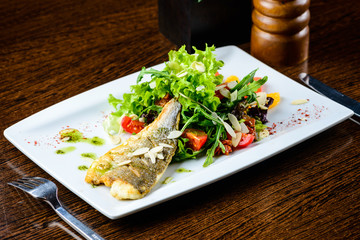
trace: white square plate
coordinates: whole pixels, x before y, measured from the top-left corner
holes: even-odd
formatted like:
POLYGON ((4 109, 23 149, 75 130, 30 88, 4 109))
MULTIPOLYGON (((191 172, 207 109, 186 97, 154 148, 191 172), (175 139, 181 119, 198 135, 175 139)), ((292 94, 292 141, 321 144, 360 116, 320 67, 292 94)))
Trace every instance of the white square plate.
MULTIPOLYGON (((225 64, 220 72, 225 78, 231 75, 235 75, 241 78, 258 67, 257 76, 268 76, 268 81, 264 86, 266 93, 279 92, 281 96, 280 104, 268 112, 269 126, 273 128, 273 135, 244 149, 234 152, 227 156, 216 157, 213 164, 205 168, 203 166, 204 158, 171 164, 164 174, 161 182, 167 177, 173 177, 173 182, 166 184, 158 183, 152 191, 142 199, 127 201, 118 201, 109 194, 109 188, 102 186, 94 188, 83 180, 87 171, 79 171, 78 166, 91 164, 90 160, 82 158, 80 154, 91 152, 100 156, 114 147, 102 129, 102 123, 104 116, 113 110, 106 101, 110 93, 119 98, 126 92, 130 92, 130 86, 136 83, 137 73, 115 80, 58 103, 23 120, 6 129, 4 134, 9 141, 39 166, 69 189, 106 216, 112 219, 119 218, 171 199, 206 185, 242 170, 291 147, 329 128, 351 116, 353 112, 347 108, 310 90, 269 67, 235 46, 227 46, 216 49, 217 59, 223 60, 225 64), (78 129, 87 137, 97 136, 107 140, 104 146, 95 146, 85 143, 70 144, 59 141, 58 131, 68 127, 78 129), (63 155, 55 154, 56 150, 68 146, 77 147, 74 151, 63 155), (292 100, 309 99, 308 103, 301 105, 291 105, 292 100), (191 172, 179 173, 175 171, 180 167, 191 170, 191 172)), ((164 63, 153 67, 160 70, 164 68, 164 63)))

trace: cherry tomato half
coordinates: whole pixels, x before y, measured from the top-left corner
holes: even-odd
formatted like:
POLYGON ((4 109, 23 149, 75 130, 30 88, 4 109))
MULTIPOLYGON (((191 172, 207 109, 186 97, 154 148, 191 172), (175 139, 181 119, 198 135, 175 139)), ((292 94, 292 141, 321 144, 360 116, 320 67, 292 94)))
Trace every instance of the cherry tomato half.
POLYGON ((207 135, 204 131, 196 129, 187 129, 183 132, 182 136, 183 138, 187 138, 190 140, 187 142, 187 146, 191 148, 191 149, 198 152, 205 143, 207 139, 207 135))
POLYGON ((255 138, 253 134, 250 134, 242 133, 242 136, 240 141, 237 147, 235 148, 244 148, 251 144, 254 140, 255 138))
POLYGON ((128 116, 124 116, 122 119, 121 124, 122 128, 127 132, 133 134, 131 133, 136 133, 136 134, 140 132, 144 127, 145 123, 137 120, 133 120, 129 117, 128 116))

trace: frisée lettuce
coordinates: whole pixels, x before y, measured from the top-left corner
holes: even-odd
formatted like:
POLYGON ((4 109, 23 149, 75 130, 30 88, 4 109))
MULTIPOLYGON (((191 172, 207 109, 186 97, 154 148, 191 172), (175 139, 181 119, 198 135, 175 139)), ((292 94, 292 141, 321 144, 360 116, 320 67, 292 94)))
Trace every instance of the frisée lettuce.
MULTIPOLYGON (((218 73, 225 62, 216 59, 214 52, 215 47, 206 45, 204 52, 193 47, 195 53, 189 54, 183 45, 178 51, 173 50, 168 53, 169 59, 165 64, 165 68, 161 71, 154 69, 147 69, 143 67, 138 76, 136 85, 132 85, 129 93, 124 93, 121 100, 110 94, 108 99, 109 104, 113 106, 114 110, 104 123, 104 129, 108 134, 113 136, 122 131, 120 118, 125 115, 147 122, 149 114, 155 116, 162 111, 162 105, 158 102, 166 99, 177 98, 182 105, 180 121, 180 131, 183 132, 187 129, 198 129, 207 134, 207 140, 203 147, 195 150, 189 147, 188 143, 189 139, 182 136, 178 138, 178 149, 172 161, 181 161, 191 158, 196 158, 199 154, 206 153, 205 167, 212 163, 214 154, 221 152, 226 155, 230 150, 228 145, 231 138, 235 141, 240 141, 239 136, 235 131, 229 117, 236 115, 244 122, 249 125, 253 121, 255 127, 255 119, 247 116, 246 112, 251 108, 259 108, 263 111, 257 114, 266 114, 266 102, 259 104, 260 98, 256 91, 267 81, 267 77, 254 81, 255 70, 248 74, 240 81, 230 86, 223 86, 223 75, 218 73), (149 81, 142 81, 147 73, 152 77, 149 81), (219 89, 226 97, 219 95, 219 89)), ((266 127, 264 119, 263 122, 257 122, 255 131, 263 131, 266 127)))

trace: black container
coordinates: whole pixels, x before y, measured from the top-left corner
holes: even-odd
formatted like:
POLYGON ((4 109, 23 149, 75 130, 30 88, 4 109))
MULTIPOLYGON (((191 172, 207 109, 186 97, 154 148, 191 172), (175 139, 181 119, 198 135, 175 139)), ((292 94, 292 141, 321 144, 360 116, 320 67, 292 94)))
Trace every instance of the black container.
POLYGON ((191 46, 195 46, 199 49, 204 49, 206 42, 209 46, 214 45, 218 47, 226 45, 236 45, 250 41, 251 25, 251 13, 252 7, 251 0, 203 0, 199 2, 196 0, 158 0, 158 5, 159 29, 162 34, 179 47, 185 44, 189 52, 192 51, 191 46))

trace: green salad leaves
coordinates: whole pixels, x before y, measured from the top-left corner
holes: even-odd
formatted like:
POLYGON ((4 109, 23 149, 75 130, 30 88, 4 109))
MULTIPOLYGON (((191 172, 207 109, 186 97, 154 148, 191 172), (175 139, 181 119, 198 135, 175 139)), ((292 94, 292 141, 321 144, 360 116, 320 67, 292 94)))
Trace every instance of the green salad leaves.
POLYGON ((223 83, 223 76, 217 73, 225 63, 216 59, 214 54, 215 46, 206 47, 204 51, 199 50, 194 47, 194 54, 189 54, 185 49, 184 45, 177 51, 169 51, 169 61, 165 63, 166 67, 162 70, 150 69, 143 68, 137 78, 137 84, 131 86, 131 92, 123 94, 122 100, 110 95, 108 100, 115 110, 110 116, 104 127, 107 132, 111 134, 119 130, 119 118, 125 114, 129 116, 135 114, 139 117, 150 112, 160 112, 162 107, 154 104, 159 100, 163 98, 168 94, 173 98, 177 98, 182 105, 180 128, 182 131, 188 128, 200 129, 206 133, 208 138, 204 146, 198 151, 194 151, 190 148, 186 147, 187 138, 179 138, 177 151, 172 161, 180 161, 195 157, 200 154, 206 153, 207 157, 203 166, 207 166, 213 162, 213 158, 215 151, 218 147, 224 152, 225 150, 221 140, 226 139, 227 131, 226 121, 228 120, 228 115, 240 101, 244 101, 244 96, 248 96, 247 101, 256 101, 256 95, 255 91, 266 82, 267 78, 265 77, 257 81, 253 80, 256 70, 247 75, 235 86, 230 91, 234 97, 230 99, 221 100, 215 93, 217 86, 223 83), (143 77, 147 74, 151 75, 151 81, 143 81, 143 77))
MULTIPOLYGON (((110 94, 109 103, 118 110, 114 113, 117 117, 126 114, 135 114, 139 116, 145 111, 153 110, 155 101, 162 98, 168 93, 173 97, 178 98, 180 92, 196 101, 200 101, 214 111, 216 111, 217 107, 220 103, 220 99, 214 96, 215 88, 218 84, 222 83, 223 77, 222 75, 215 76, 216 72, 225 64, 221 61, 217 61, 213 53, 215 46, 207 47, 205 51, 195 49, 195 54, 188 54, 184 46, 177 51, 169 51, 169 61, 165 63, 166 67, 161 71, 153 69, 148 70, 144 67, 139 74, 136 85, 131 86, 132 93, 125 93, 122 100, 117 99, 110 94), (151 74, 152 78, 150 82, 141 82, 145 74, 151 74), (119 108, 116 107, 120 104, 119 108)), ((183 98, 179 98, 184 110, 192 111, 197 106, 193 101, 183 98)))

